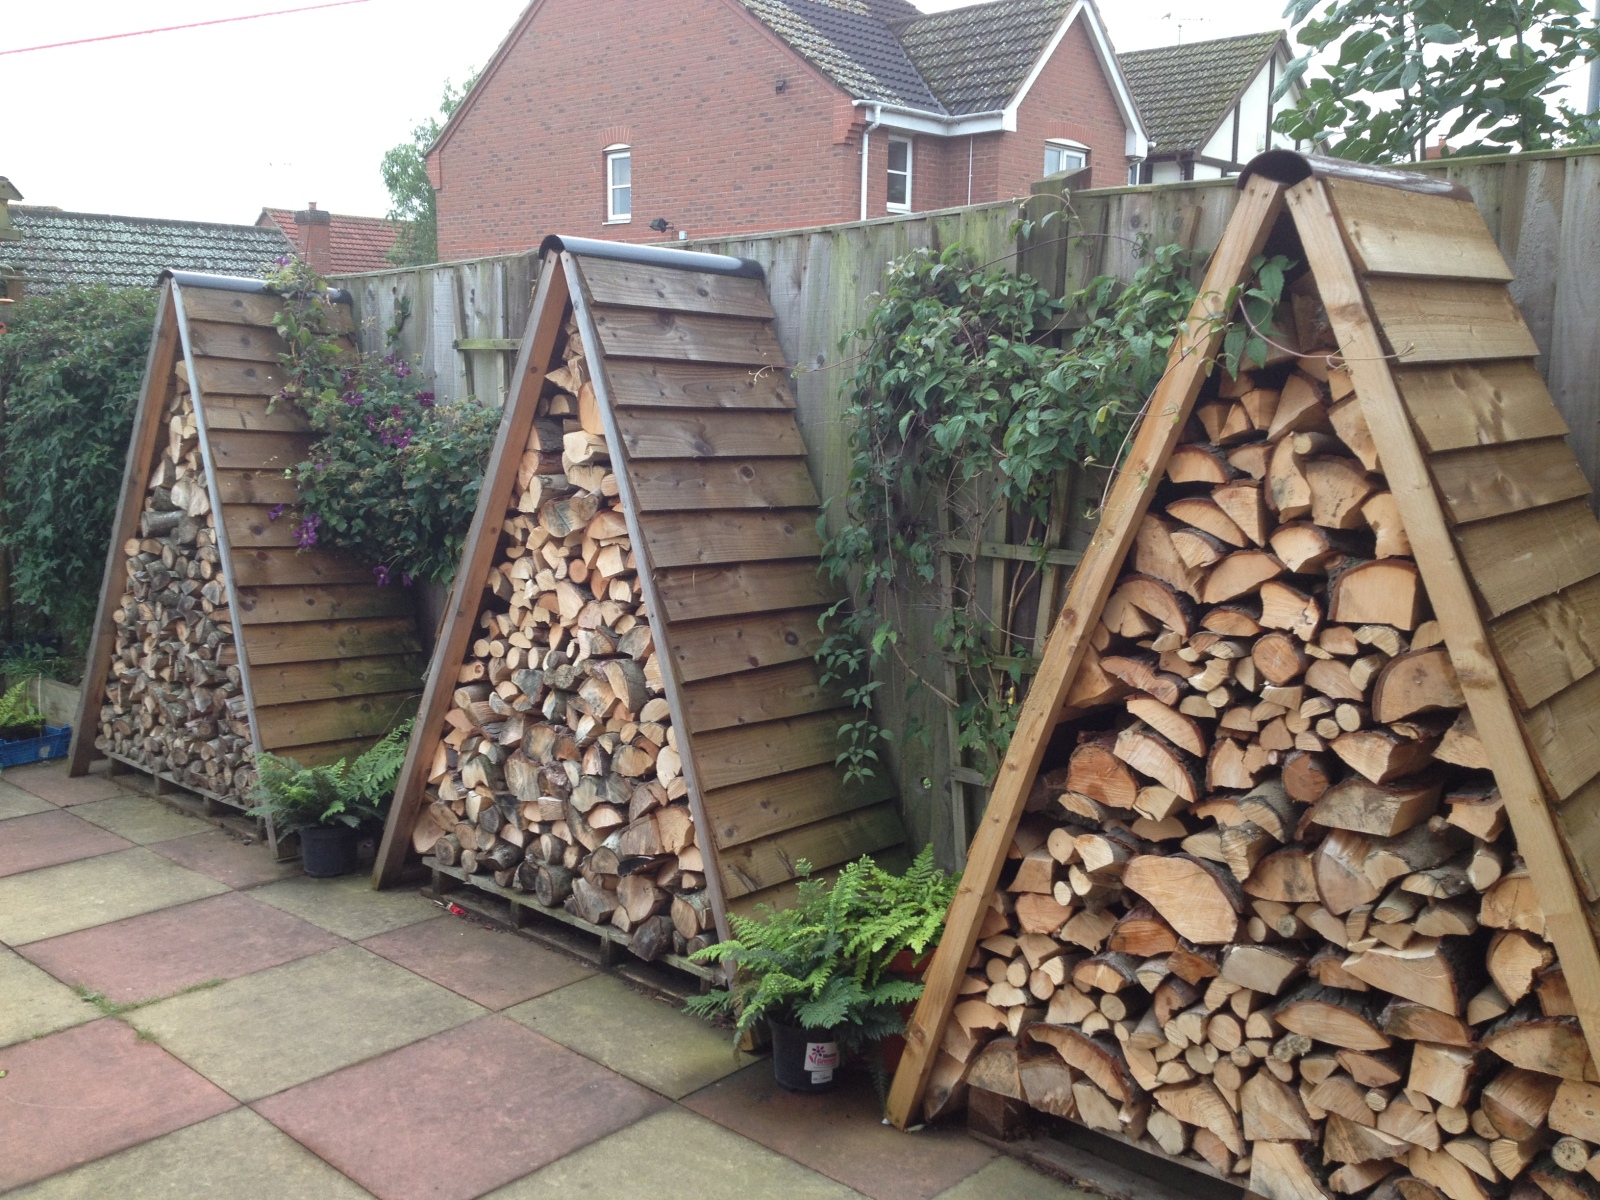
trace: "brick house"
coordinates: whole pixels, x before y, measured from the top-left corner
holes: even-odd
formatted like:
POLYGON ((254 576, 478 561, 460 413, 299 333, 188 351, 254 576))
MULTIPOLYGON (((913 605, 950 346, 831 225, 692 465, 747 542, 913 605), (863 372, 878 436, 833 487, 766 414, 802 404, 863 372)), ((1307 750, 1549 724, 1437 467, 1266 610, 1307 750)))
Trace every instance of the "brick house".
POLYGON ((297 211, 263 207, 256 222, 256 226, 276 228, 291 242, 297 255, 318 273, 343 275, 392 269, 387 256, 400 231, 400 223, 388 219, 337 214, 318 209, 314 201, 304 210, 297 211))
POLYGON ((532 0, 427 155, 437 196, 440 255, 446 260, 526 250, 551 231, 635 241, 817 225, 1026 195, 1030 183, 1047 173, 1089 167, 1096 186, 1122 184, 1147 150, 1146 134, 1092 0, 1003 0, 927 15, 901 0, 532 0))

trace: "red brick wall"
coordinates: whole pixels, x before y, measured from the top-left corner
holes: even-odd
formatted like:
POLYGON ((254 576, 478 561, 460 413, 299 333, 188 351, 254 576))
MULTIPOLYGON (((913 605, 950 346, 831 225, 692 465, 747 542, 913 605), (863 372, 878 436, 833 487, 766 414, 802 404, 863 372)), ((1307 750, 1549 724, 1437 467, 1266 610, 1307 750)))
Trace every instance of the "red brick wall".
POLYGON ((1019 108, 1017 132, 1006 137, 998 155, 998 198, 1028 194, 1029 184, 1042 177, 1046 139, 1065 138, 1089 145, 1093 187, 1121 186, 1127 182, 1126 129, 1112 89, 1096 55, 1084 16, 1078 17, 1019 108))
MULTIPOLYGON (((438 190, 440 254, 446 260, 528 250, 550 232, 633 241, 661 240, 647 225, 659 215, 696 237, 856 220, 860 211, 860 133, 866 117, 844 94, 729 0, 543 0, 428 166, 438 190), (632 146, 633 221, 606 224, 603 147, 618 142, 632 146)), ((913 210, 923 210, 1023 196, 1042 173, 1045 139, 1064 136, 1090 145, 1096 187, 1125 182, 1124 126, 1081 20, 1069 33, 1019 109, 1017 133, 950 138, 914 135, 913 210)), ((888 128, 872 132, 867 216, 886 216, 888 128)))
POLYGON ((438 191, 440 254, 446 260, 527 250, 551 232, 636 241, 661 239, 647 225, 658 215, 696 236, 854 220, 859 204, 859 141, 835 142, 852 120, 847 97, 727 0, 675 0, 645 5, 629 0, 544 0, 431 163, 438 191), (633 222, 606 225, 602 148, 617 141, 632 145, 633 222))

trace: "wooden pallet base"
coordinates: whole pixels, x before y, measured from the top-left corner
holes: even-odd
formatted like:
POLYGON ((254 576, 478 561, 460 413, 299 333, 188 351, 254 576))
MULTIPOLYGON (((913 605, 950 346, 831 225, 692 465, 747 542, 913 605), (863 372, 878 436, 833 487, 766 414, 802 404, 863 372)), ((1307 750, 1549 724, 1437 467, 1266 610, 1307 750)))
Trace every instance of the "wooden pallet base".
MULTIPOLYGON (((431 898, 442 899, 448 893, 463 907, 542 943, 583 958, 607 969, 618 969, 632 977, 647 967, 664 966, 692 979, 692 991, 704 992, 718 981, 718 971, 669 952, 650 964, 634 957, 627 949, 628 935, 613 926, 594 925, 562 909, 541 904, 530 895, 499 886, 490 878, 440 864, 430 855, 421 860, 432 873, 431 898), (484 903, 489 897, 505 906, 484 903)), ((653 978, 641 978, 637 981, 656 989, 680 993, 680 988, 664 988, 653 978)))
MULTIPOLYGON (((171 772, 153 770, 147 765, 129 757, 101 751, 110 764, 109 775, 136 774, 149 780, 148 793, 154 798, 166 800, 175 794, 196 797, 200 811, 191 814, 210 820, 246 814, 252 805, 236 796, 218 794, 198 787, 171 772)), ((286 861, 299 856, 298 836, 290 835, 279 838, 270 821, 253 820, 259 834, 264 838, 277 861, 286 861)))

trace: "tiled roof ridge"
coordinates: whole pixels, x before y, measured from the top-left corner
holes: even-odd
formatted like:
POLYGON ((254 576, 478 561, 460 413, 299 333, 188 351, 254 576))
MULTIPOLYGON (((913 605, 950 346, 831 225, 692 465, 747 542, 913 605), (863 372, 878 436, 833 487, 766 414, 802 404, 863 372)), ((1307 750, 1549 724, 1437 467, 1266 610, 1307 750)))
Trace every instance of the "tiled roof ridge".
MULTIPOLYGON (((356 221, 387 225, 396 225, 405 224, 401 219, 385 216, 372 216, 334 212, 330 210, 318 210, 328 212, 330 218, 345 221, 356 221)), ((276 217, 280 215, 288 217, 291 221, 295 213, 302 210, 264 206, 262 212, 276 217)))
MULTIPOLYGON (((1215 47, 1223 44, 1261 40, 1275 44, 1279 39, 1287 37, 1286 30, 1275 29, 1251 33, 1231 35, 1226 37, 1190 42, 1179 43, 1133 51, 1118 52, 1117 57, 1125 62, 1131 59, 1145 59, 1203 47, 1215 47)), ((996 0, 998 4, 1009 0, 996 0)))
POLYGON ((197 229, 244 230, 259 231, 261 227, 253 223, 238 223, 137 216, 108 213, 98 213, 63 209, 53 206, 12 204, 8 210, 12 215, 21 214, 29 216, 82 219, 97 221, 115 221, 146 225, 197 229))

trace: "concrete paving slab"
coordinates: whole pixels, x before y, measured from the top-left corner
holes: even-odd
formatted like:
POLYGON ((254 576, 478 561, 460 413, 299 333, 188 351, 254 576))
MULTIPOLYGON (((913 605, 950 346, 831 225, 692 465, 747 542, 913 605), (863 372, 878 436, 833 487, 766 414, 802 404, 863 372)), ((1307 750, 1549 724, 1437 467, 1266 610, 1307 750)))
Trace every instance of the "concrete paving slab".
POLYGON ((126 795, 75 806, 71 812, 138 845, 147 845, 208 831, 214 829, 208 823, 177 812, 156 800, 145 796, 126 795))
POLYGON ((1095 1196, 1037 1172, 1014 1159, 1001 1156, 938 1196, 937 1200, 1103 1200, 1095 1196))
POLYGON ((749 1065, 752 1059, 735 1051, 729 1032, 715 1028, 669 1004, 635 992, 613 976, 597 975, 507 1010, 507 1016, 607 1067, 675 1100, 749 1065))
POLYGON ((364 940, 361 945, 496 1012, 596 974, 594 970, 577 960, 506 931, 490 929, 450 914, 364 940))
POLYGON ((125 1019, 242 1101, 254 1100, 483 1016, 485 1009, 359 947, 345 946, 132 1011, 125 1019))
POLYGON ((683 1099, 684 1106, 736 1132, 878 1200, 927 1200, 972 1174, 996 1156, 994 1151, 959 1131, 949 1130, 904 1134, 882 1123, 882 1104, 866 1071, 846 1071, 837 1090, 821 1097, 786 1092, 775 1084, 770 1062, 761 1062, 683 1099))
POLYGON ((567 1200, 575 1196, 610 1197, 645 1194, 652 1200, 750 1200, 754 1197, 781 1197, 785 1200, 847 1200, 861 1194, 681 1108, 673 1108, 607 1137, 493 1193, 487 1200, 567 1200))
POLYGON ((225 885, 177 865, 143 847, 124 850, 0 879, 0 943, 17 946, 227 891, 225 885))
POLYGON ((60 807, 67 807, 107 799, 128 793, 111 776, 100 774, 94 774, 68 779, 66 762, 62 760, 4 769, 3 781, 19 787, 60 807))
POLYGON ((104 994, 112 1003, 123 1004, 169 995, 209 980, 228 980, 341 946, 342 940, 305 921, 242 894, 229 892, 27 945, 22 954, 60 980, 104 994))
POLYGON ((11 818, 4 825, 4 836, 0 838, 0 878, 128 848, 132 843, 66 811, 52 807, 47 811, 11 818))
POLYGON ((301 866, 298 861, 276 862, 264 842, 248 844, 224 830, 207 827, 209 831, 154 844, 150 847, 160 855, 236 889, 245 889, 301 875, 301 866))
POLYGON ((488 1016, 258 1102, 256 1110, 383 1200, 409 1200, 413 1197, 469 1200, 665 1107, 665 1100, 501 1016, 488 1016))
POLYGON ((378 892, 371 888, 369 875, 363 872, 334 879, 316 879, 301 875, 255 889, 251 892, 255 897, 300 917, 351 941, 356 941, 441 915, 442 909, 409 888, 378 892))
POLYGON ((57 807, 45 800, 12 784, 0 781, 0 820, 51 810, 57 807))
POLYGON ((113 1195, 120 1200, 337 1200, 360 1200, 371 1195, 249 1109, 239 1108, 11 1193, 11 1200, 102 1200, 113 1195))
POLYGON ((0 1048, 92 1020, 100 1015, 99 1010, 76 995, 73 990, 12 951, 0 948, 0 1048))
POLYGON ((159 1047, 136 1037, 135 1032, 120 1020, 106 1018, 0 1050, 0 1147, 0 1191, 38 1180, 192 1124, 236 1106, 229 1096, 159 1047))

